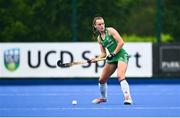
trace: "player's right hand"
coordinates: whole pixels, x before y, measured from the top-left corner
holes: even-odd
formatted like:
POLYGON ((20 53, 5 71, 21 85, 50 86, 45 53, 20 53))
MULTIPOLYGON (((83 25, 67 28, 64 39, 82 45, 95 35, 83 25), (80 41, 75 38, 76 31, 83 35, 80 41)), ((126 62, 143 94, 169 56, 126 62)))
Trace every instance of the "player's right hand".
POLYGON ((111 60, 114 56, 115 57, 116 54, 112 53, 107 56, 107 60, 111 60))
POLYGON ((92 58, 87 60, 88 63, 95 63, 97 61, 95 59, 97 58, 95 57, 92 58))

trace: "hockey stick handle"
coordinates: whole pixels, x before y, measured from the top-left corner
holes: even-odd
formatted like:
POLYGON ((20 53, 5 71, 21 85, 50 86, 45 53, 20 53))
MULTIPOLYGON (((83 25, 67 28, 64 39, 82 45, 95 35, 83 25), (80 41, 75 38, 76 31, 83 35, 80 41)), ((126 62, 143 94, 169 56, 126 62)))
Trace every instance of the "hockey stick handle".
POLYGON ((99 61, 103 61, 107 59, 105 58, 96 58, 92 60, 95 62, 99 61))
POLYGON ((106 58, 97 58, 93 59, 93 62, 90 61, 92 60, 82 61, 77 61, 70 63, 63 63, 65 64, 61 63, 61 60, 58 61, 57 64, 59 67, 70 67, 76 65, 84 64, 89 63, 93 63, 94 62, 106 60, 106 58))

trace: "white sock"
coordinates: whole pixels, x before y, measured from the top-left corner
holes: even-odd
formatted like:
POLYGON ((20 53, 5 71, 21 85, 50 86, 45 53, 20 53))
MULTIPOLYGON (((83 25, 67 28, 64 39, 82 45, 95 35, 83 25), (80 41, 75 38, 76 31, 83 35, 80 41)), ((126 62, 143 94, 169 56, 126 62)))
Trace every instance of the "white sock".
POLYGON ((122 80, 120 83, 122 91, 124 95, 124 97, 129 96, 129 98, 131 98, 129 85, 126 80, 122 80))
POLYGON ((103 84, 100 84, 99 82, 99 87, 101 95, 101 97, 107 99, 107 83, 103 84))

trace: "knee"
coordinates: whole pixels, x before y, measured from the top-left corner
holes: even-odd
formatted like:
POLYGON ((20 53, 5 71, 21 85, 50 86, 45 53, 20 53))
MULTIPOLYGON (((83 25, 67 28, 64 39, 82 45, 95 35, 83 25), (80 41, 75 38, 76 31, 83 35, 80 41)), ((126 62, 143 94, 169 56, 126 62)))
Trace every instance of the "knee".
POLYGON ((99 78, 99 82, 100 84, 104 84, 108 81, 104 78, 99 78))
POLYGON ((119 73, 118 76, 118 80, 121 81, 125 79, 125 74, 123 73, 119 73))

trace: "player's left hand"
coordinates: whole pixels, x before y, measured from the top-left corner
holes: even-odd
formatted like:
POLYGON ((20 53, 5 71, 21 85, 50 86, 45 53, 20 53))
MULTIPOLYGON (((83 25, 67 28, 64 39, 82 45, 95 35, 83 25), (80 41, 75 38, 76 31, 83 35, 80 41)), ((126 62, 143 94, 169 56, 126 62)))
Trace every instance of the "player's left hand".
POLYGON ((93 57, 93 58, 87 60, 88 63, 93 63, 97 62, 98 57, 97 59, 97 57, 93 57))
POLYGON ((92 63, 92 60, 90 59, 87 60, 88 63, 92 63))
POLYGON ((96 61, 96 57, 94 57, 92 58, 87 60, 88 63, 95 63, 96 61))

